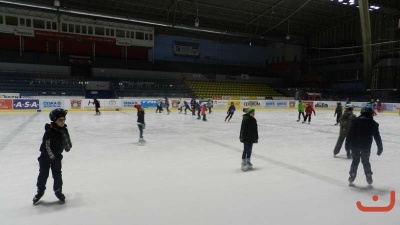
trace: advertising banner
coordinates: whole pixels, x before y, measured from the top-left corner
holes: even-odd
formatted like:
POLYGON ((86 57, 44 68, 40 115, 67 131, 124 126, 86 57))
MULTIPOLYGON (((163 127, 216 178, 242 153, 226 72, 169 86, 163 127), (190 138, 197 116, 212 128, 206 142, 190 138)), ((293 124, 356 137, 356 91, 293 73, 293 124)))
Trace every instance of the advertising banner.
POLYGON ((40 109, 49 109, 64 108, 64 100, 52 100, 44 99, 40 99, 40 109))
POLYGON ((37 99, 13 99, 13 108, 14 110, 29 109, 39 109, 39 100, 37 99))
MULTIPOLYGON (((92 109, 92 108, 94 109, 95 108, 94 101, 93 99, 82 99, 82 108, 87 109, 92 109)), ((98 100, 100 103, 100 108, 104 108, 104 99, 98 99, 98 100)))
POLYGON ((0 99, 0 110, 12 110, 12 105, 13 107, 12 100, 12 99, 0 99))
POLYGON ((241 100, 240 103, 241 107, 248 108, 250 107, 254 108, 261 107, 265 107, 266 105, 266 101, 264 100, 241 100))
POLYGON ((130 99, 122 99, 121 102, 121 107, 124 108, 134 108, 134 104, 135 105, 141 102, 140 100, 130 99))
MULTIPOLYGON (((314 108, 336 108, 338 102, 334 101, 314 101, 314 108)), ((346 102, 341 102, 341 104, 344 108, 345 103, 346 102)))
POLYGON ((80 99, 70 99, 70 108, 73 109, 81 109, 82 104, 82 100, 80 99))
POLYGON ((0 93, 0 98, 20 98, 20 93, 0 93))
POLYGON ((121 106, 121 101, 118 99, 105 99, 104 102, 104 108, 113 108, 111 109, 120 108, 121 106))
POLYGON ((33 37, 35 36, 34 30, 33 29, 29 29, 21 28, 14 27, 14 35, 18 36, 22 36, 33 37))
POLYGON ((200 48, 199 44, 195 43, 179 42, 174 42, 173 45, 173 49, 174 55, 183 56, 195 57, 199 57, 200 55, 200 48))
POLYGON ((213 108, 227 108, 228 106, 228 100, 214 100, 213 103, 213 108))
POLYGON ((158 101, 159 100, 141 100, 140 103, 143 107, 144 108, 156 108, 158 101))
POLYGON ((289 107, 289 103, 288 102, 290 101, 282 100, 274 100, 273 102, 275 103, 275 107, 282 108, 287 108, 289 107))

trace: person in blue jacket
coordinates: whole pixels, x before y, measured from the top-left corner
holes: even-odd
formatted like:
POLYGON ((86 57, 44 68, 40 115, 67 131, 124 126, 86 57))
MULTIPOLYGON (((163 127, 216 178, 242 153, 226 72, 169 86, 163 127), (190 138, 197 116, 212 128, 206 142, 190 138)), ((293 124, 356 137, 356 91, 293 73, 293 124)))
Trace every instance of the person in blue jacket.
POLYGON ((364 172, 366 176, 367 183, 372 185, 372 174, 371 165, 369 161, 371 150, 371 146, 374 137, 378 149, 377 154, 379 157, 383 151, 382 140, 379 131, 379 124, 373 120, 373 111, 370 105, 367 105, 361 109, 361 115, 358 117, 353 119, 351 127, 347 136, 347 140, 349 144, 352 154, 353 159, 350 170, 350 176, 348 180, 350 183, 354 182, 357 175, 357 169, 361 159, 364 168, 364 172))
POLYGON ((225 122, 228 118, 228 122, 230 121, 236 109, 234 105, 234 102, 231 102, 231 104, 228 110, 227 111, 227 115, 225 119, 225 122))

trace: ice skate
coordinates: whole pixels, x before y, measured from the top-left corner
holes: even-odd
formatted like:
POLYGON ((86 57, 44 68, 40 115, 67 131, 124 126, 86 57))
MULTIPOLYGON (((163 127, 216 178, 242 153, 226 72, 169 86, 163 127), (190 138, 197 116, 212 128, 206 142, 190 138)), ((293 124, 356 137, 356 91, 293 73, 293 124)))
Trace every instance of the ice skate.
POLYGON ((242 171, 247 171, 248 169, 247 163, 246 159, 242 159, 241 167, 242 171))
POLYGON ((33 200, 33 204, 35 204, 43 197, 44 193, 44 191, 42 191, 38 190, 36 195, 34 196, 33 200))
POLYGON ((310 124, 310 122, 307 123, 310 124))
POLYGON ((139 138, 138 143, 139 146, 144 146, 146 142, 143 138, 139 138))
POLYGON ((298 123, 300 120, 297 120, 298 123))
POLYGON ((367 183, 370 185, 373 183, 372 175, 367 175, 366 178, 367 183))
POLYGON ((250 158, 247 158, 246 160, 246 164, 248 168, 248 169, 252 169, 253 168, 253 164, 250 162, 250 158))
POLYGON ((301 122, 304 123, 305 123, 305 121, 301 122))
POLYGON ((351 174, 349 178, 348 179, 348 180, 351 185, 354 181, 356 177, 356 174, 351 174))
POLYGON ((61 189, 59 189, 55 191, 55 194, 58 199, 62 202, 65 202, 65 195, 63 194, 61 189))

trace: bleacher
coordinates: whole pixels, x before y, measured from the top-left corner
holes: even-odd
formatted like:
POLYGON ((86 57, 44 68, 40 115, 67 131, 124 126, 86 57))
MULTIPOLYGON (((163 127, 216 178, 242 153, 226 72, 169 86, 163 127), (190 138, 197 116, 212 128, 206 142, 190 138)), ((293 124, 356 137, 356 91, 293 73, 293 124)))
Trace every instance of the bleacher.
POLYGON ((278 97, 283 95, 274 90, 274 89, 263 83, 244 83, 221 81, 187 81, 188 88, 191 88, 194 93, 198 97, 224 96, 237 96, 260 97, 278 97))
POLYGON ((34 73, 24 73, 13 71, 2 71, 0 74, 0 93, 30 93, 30 95, 36 95, 38 96, 43 95, 66 96, 84 96, 84 89, 81 81, 75 78, 73 79, 69 77, 58 74, 34 73))

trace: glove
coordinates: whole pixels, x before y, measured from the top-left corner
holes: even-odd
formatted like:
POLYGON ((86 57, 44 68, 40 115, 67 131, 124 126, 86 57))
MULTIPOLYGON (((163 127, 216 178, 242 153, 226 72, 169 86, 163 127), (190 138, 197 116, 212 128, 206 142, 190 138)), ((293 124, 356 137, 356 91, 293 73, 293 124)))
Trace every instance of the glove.
POLYGON ((145 130, 146 125, 144 122, 142 125, 143 130, 144 128, 145 130))
POLYGON ((384 149, 379 149, 377 153, 378 157, 379 156, 382 154, 383 150, 384 149))

